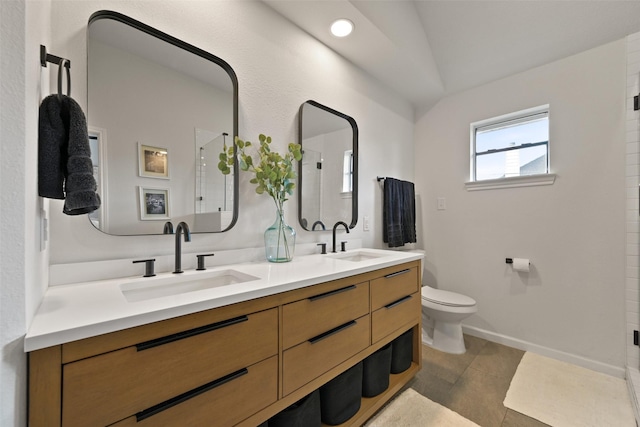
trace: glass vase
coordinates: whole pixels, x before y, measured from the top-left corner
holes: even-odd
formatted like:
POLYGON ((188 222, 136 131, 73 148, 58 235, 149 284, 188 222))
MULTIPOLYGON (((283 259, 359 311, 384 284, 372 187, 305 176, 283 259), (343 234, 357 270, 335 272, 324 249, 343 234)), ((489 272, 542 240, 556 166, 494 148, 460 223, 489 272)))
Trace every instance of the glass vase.
POLYGON ((284 211, 276 209, 276 219, 274 224, 267 228, 264 233, 265 249, 266 257, 269 262, 288 262, 292 260, 294 255, 296 231, 284 222, 284 211))

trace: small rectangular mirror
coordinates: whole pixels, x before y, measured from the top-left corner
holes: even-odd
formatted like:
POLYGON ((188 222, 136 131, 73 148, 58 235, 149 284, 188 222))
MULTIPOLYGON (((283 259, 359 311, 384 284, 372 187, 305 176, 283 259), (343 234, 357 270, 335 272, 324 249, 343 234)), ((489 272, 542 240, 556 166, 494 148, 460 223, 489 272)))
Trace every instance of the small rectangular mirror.
POLYGON ((351 229, 357 224, 358 208, 358 128, 354 119, 344 114, 309 99, 299 109, 299 142, 302 147, 303 156, 298 169, 299 222, 306 231, 321 231, 331 229, 336 222, 345 221, 351 229))

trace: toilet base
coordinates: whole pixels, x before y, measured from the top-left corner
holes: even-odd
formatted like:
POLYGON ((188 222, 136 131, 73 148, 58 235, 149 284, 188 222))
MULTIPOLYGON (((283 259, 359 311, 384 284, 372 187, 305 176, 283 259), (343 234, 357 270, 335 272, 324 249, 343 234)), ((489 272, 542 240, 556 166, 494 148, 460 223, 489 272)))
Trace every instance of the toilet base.
POLYGON ((435 320, 423 312, 422 339, 423 344, 440 351, 452 354, 462 354, 466 353, 461 323, 457 322, 453 323, 435 320))

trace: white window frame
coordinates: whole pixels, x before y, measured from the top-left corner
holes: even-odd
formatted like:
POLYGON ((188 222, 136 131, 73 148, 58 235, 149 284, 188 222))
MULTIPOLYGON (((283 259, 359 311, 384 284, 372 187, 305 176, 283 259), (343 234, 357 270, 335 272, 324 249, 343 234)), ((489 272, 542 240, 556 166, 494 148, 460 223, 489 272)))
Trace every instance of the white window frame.
POLYGON ((527 175, 476 181, 476 144, 475 139, 477 130, 481 128, 485 128, 519 120, 526 121, 526 119, 532 116, 546 113, 550 118, 550 105, 544 105, 511 113, 472 123, 470 127, 470 180, 464 184, 468 191, 491 189, 543 185, 551 185, 555 182, 556 174, 551 172, 550 151, 551 144, 550 137, 547 143, 547 173, 532 175, 527 175))
POLYGON ((352 192, 353 188, 353 150, 345 150, 343 156, 343 172, 342 189, 341 194, 343 198, 351 197, 352 192))

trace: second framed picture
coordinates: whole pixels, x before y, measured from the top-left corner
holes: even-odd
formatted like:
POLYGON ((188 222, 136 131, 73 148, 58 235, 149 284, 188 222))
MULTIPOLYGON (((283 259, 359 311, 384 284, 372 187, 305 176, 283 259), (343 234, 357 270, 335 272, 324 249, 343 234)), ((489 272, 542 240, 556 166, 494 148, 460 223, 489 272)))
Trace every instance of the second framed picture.
POLYGON ((168 152, 166 148, 156 147, 138 143, 139 172, 139 176, 164 179, 169 179, 169 163, 168 152))
POLYGON ((139 186, 139 195, 140 217, 141 220, 170 220, 170 212, 169 189, 153 188, 139 186))

